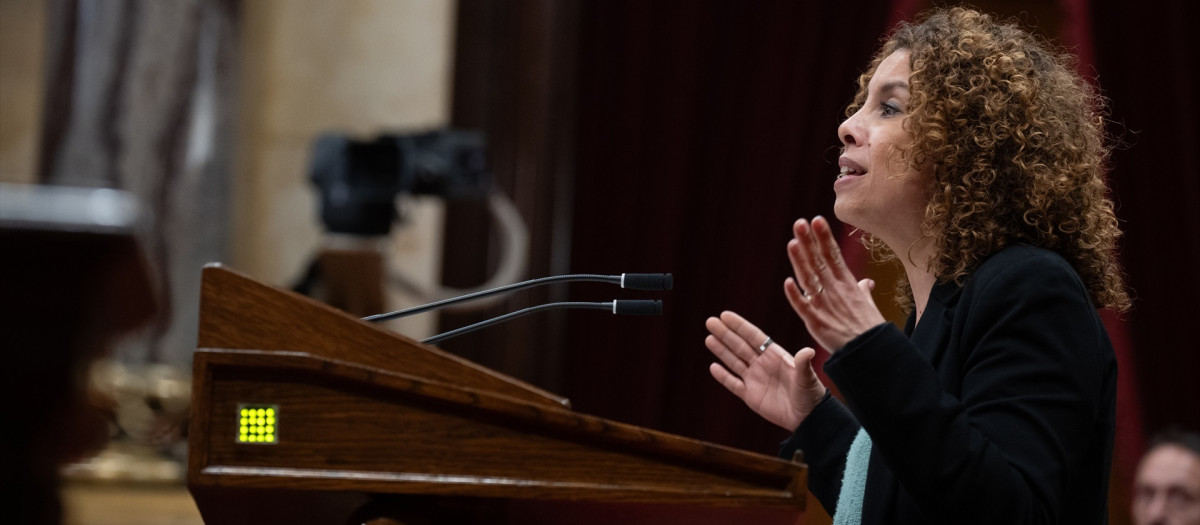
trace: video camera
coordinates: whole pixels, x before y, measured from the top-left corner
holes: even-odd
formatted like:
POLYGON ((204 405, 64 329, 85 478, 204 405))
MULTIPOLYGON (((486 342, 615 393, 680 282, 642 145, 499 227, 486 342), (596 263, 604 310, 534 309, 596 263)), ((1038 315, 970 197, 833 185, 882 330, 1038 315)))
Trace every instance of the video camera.
POLYGON ((370 236, 388 234, 397 215, 394 199, 401 194, 440 196, 448 200, 481 199, 486 196, 490 181, 485 137, 479 132, 447 129, 409 134, 383 134, 369 140, 356 140, 340 134, 327 134, 318 137, 313 146, 310 177, 321 193, 321 218, 328 232, 370 236))

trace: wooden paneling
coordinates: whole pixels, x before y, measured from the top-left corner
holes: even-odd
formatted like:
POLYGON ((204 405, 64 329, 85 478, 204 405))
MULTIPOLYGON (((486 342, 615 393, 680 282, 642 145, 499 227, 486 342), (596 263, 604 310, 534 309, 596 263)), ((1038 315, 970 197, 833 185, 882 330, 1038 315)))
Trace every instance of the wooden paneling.
POLYGON ((205 269, 199 350, 194 359, 193 416, 189 429, 188 484, 207 523, 228 524, 276 522, 330 523, 366 512, 376 516, 416 516, 437 523, 525 523, 535 515, 540 523, 577 523, 580 516, 628 515, 633 523, 651 523, 665 515, 696 517, 702 523, 750 517, 762 523, 799 523, 805 506, 806 470, 802 464, 574 412, 546 393, 502 375, 383 330, 296 294, 267 287, 218 266, 205 269), (242 443, 237 438, 239 410, 244 404, 271 405, 277 409, 274 444, 242 443))

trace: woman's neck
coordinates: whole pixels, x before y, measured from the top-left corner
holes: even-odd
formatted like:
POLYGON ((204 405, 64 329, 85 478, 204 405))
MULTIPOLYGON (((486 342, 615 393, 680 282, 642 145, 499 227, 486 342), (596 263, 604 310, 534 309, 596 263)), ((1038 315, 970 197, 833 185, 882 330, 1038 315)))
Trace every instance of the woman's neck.
POLYGON ((902 262, 913 296, 916 318, 916 322, 920 321, 925 310, 933 287, 936 282, 936 277, 930 268, 930 262, 934 253, 933 238, 923 237, 912 243, 909 248, 903 251, 895 251, 897 258, 902 262))
POLYGON ((913 295, 916 317, 915 321, 919 323, 929 300, 933 286, 936 282, 936 278, 931 272, 925 271, 915 271, 906 266, 906 271, 913 295))

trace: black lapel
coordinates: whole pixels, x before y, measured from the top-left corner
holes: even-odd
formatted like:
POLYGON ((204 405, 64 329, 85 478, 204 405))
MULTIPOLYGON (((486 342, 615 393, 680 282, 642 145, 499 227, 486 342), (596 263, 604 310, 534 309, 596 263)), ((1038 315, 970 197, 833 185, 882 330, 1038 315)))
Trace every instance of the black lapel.
MULTIPOLYGON (((933 366, 937 368, 947 348, 958 301, 962 288, 951 282, 937 282, 931 291, 930 297, 920 323, 906 331, 914 345, 922 352, 933 366)), ((910 326, 915 316, 910 315, 910 326)))

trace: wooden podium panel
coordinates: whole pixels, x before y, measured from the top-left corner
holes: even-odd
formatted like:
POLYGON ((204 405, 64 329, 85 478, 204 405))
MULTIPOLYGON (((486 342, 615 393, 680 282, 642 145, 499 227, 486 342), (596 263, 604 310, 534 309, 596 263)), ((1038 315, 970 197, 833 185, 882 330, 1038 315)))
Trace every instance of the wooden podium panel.
POLYGON ((448 383, 471 385, 479 389, 500 393, 528 401, 566 406, 567 400, 433 347, 420 345, 409 339, 353 317, 312 299, 263 284, 218 265, 210 265, 203 270, 198 348, 275 350, 304 352, 334 360, 347 361, 382 370, 393 370, 448 383))
POLYGON ((192 427, 189 431, 189 486, 207 523, 365 523, 373 517, 390 517, 400 523, 607 523, 616 517, 630 523, 717 523, 749 519, 762 523, 800 523, 806 495, 806 469, 800 464, 574 412, 562 400, 504 376, 358 320, 294 294, 264 286, 222 268, 206 268, 201 320, 201 348, 195 355, 192 427), (241 408, 268 407, 275 412, 270 443, 240 442, 241 408), (241 348, 241 340, 263 348, 241 348), (293 331, 275 336, 270 332, 281 329, 293 331))

